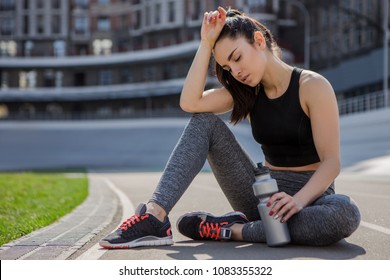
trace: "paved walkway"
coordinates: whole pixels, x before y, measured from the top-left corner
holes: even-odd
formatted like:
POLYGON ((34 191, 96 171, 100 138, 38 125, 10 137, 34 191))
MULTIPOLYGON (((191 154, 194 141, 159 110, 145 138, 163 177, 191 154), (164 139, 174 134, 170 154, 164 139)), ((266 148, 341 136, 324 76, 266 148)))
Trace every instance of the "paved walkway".
POLYGON ((99 247, 96 243, 109 232, 115 229, 120 221, 134 213, 134 206, 146 200, 160 177, 161 172, 147 172, 99 173, 90 173, 90 195, 86 201, 75 210, 56 223, 2 247, 0 253, 0 259, 80 259, 115 259, 119 260, 128 259, 177 259, 181 260, 202 259, 352 259, 390 259, 390 251, 382 245, 390 243, 390 226, 387 219, 389 212, 380 211, 387 208, 390 197, 390 177, 377 177, 375 181, 368 177, 350 173, 342 174, 338 180, 336 185, 338 192, 347 194, 354 198, 361 207, 363 218, 361 226, 350 238, 328 247, 310 247, 290 245, 276 250, 268 247, 264 244, 256 244, 233 242, 222 243, 216 242, 197 242, 190 240, 179 234, 175 226, 175 222, 182 213, 198 209, 206 210, 218 214, 230 211, 230 207, 219 188, 212 174, 208 172, 199 174, 179 203, 170 214, 173 230, 175 244, 171 246, 125 250, 106 250, 99 247), (379 209, 375 212, 372 208, 372 204, 377 205, 379 209), (386 194, 374 195, 379 192, 386 194), (205 198, 204 193, 210 194, 205 198))
POLYGON ((96 178, 90 178, 89 195, 85 202, 78 207, 72 212, 61 219, 57 222, 51 225, 36 231, 22 238, 1 247, 0 254, 0 259, 4 260, 9 259, 66 259, 70 257, 109 225, 112 223, 115 215, 121 208, 117 195, 110 187, 109 183, 104 180, 100 180, 96 178))
MULTIPOLYGON (((268 248, 265 244, 249 244, 234 242, 221 243, 215 242, 194 242, 180 235, 175 228, 173 229, 175 242, 173 246, 110 251, 100 248, 96 243, 105 235, 116 228, 119 223, 134 212, 134 206, 148 199, 162 172, 90 172, 90 194, 86 201, 72 212, 55 223, 8 244, 0 248, 0 259, 138 259, 298 259, 390 259, 390 222, 388 218, 390 214, 389 204, 390 196, 390 149, 386 155, 377 148, 385 143, 367 143, 373 147, 374 156, 364 155, 361 146, 364 141, 369 141, 373 134, 367 133, 366 138, 360 136, 354 141, 350 140, 342 142, 343 149, 351 153, 357 153, 354 159, 348 158, 349 163, 336 182, 337 191, 349 195, 355 199, 361 208, 363 219, 361 226, 351 237, 330 247, 317 248, 291 245, 276 250, 268 248)), ((199 175, 170 215, 172 225, 182 213, 197 209, 203 209, 218 214, 231 210, 211 173, 206 172, 199 175), (203 193, 212 194, 205 197, 203 193)), ((371 127, 378 123, 373 115, 368 114, 367 117, 352 117, 342 122, 342 130, 353 135, 361 130, 362 124, 371 127)), ((375 114, 381 120, 389 116, 389 110, 375 114)))

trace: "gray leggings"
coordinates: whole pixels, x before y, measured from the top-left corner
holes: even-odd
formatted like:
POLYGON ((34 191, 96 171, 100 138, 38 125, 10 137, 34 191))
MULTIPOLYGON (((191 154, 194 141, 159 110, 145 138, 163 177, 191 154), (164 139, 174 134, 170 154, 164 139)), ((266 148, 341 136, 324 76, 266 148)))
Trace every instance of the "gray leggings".
MULTIPOLYGON (((253 242, 266 242, 264 228, 257 209, 258 199, 253 195, 252 185, 255 179, 254 173, 255 165, 244 152, 227 126, 219 117, 209 113, 202 113, 193 115, 169 159, 159 183, 150 201, 160 205, 168 214, 178 201, 195 177, 201 170, 207 159, 222 190, 234 210, 243 212, 251 222, 245 224, 242 232, 244 241, 253 242)), ((351 235, 357 228, 360 222, 360 212, 353 200, 347 196, 334 193, 334 185, 332 184, 325 193, 310 205, 291 217, 287 223, 293 243, 299 244, 323 246, 331 244, 351 235)), ((301 189, 312 176, 313 172, 271 171, 271 175, 277 182, 280 190, 292 196, 301 189)))

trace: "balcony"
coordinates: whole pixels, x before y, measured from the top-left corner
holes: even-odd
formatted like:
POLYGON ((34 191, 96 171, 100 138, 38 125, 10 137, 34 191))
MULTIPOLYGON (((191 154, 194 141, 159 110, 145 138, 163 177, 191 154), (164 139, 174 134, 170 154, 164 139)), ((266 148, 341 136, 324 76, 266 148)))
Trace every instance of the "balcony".
POLYGON ((185 58, 195 53, 199 45, 199 40, 162 48, 160 48, 122 53, 117 53, 104 56, 78 56, 50 57, 10 58, 7 57, 0 60, 0 68, 7 69, 43 69, 47 68, 54 69, 60 69, 76 67, 103 67, 111 65, 136 64, 139 63, 154 63, 179 58, 185 58))

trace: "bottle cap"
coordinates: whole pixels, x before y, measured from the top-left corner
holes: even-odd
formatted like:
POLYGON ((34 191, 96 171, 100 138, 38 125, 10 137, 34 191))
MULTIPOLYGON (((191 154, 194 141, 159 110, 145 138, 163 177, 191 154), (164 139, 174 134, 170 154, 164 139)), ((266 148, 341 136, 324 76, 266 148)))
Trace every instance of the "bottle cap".
POLYGON ((256 170, 255 171, 255 176, 257 176, 266 175, 270 173, 268 167, 262 165, 262 163, 258 163, 257 166, 256 170))

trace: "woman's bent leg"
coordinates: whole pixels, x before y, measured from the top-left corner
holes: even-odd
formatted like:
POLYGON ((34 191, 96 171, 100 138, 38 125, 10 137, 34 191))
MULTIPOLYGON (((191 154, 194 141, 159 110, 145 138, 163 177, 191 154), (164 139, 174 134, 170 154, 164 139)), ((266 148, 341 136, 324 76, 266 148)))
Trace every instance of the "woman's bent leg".
POLYGON ((359 210, 355 202, 349 196, 338 194, 332 194, 330 195, 325 195, 316 200, 311 206, 307 207, 289 220, 289 227, 292 241, 297 244, 323 246, 332 244, 341 240, 351 235, 359 226, 361 218, 359 210))
MULTIPOLYGON (((288 224, 292 243, 297 244, 319 246, 329 245, 349 236, 356 230, 360 222, 360 213, 357 206, 353 200, 347 196, 337 194, 323 195, 311 205, 305 208, 289 219, 288 224)), ((244 241, 257 242, 266 242, 263 225, 261 221, 257 221, 245 225, 243 231, 243 237, 244 241)))
MULTIPOLYGON (((352 234, 356 229, 360 222, 360 212, 354 201, 349 197, 344 195, 334 194, 334 184, 331 184, 324 194, 308 207, 306 207, 289 219, 288 224, 292 243, 310 245, 328 245, 336 242, 352 234)), ((278 183, 279 190, 291 195, 293 195, 301 189, 313 175, 314 171, 300 172, 278 171, 271 171, 271 175, 278 183)), ((265 232, 261 220, 246 224, 243 229, 242 233, 244 241, 257 242, 266 242, 265 232)))
POLYGON ((222 120, 213 114, 207 113, 194 114, 184 131, 169 160, 158 185, 150 201, 160 205, 168 214, 188 187, 194 178, 200 171, 206 160, 208 158, 217 180, 232 206, 236 210, 242 211, 250 217, 258 218, 258 214, 254 211, 257 201, 253 194, 251 186, 254 180, 254 165, 246 155, 237 142, 230 130, 222 120))

